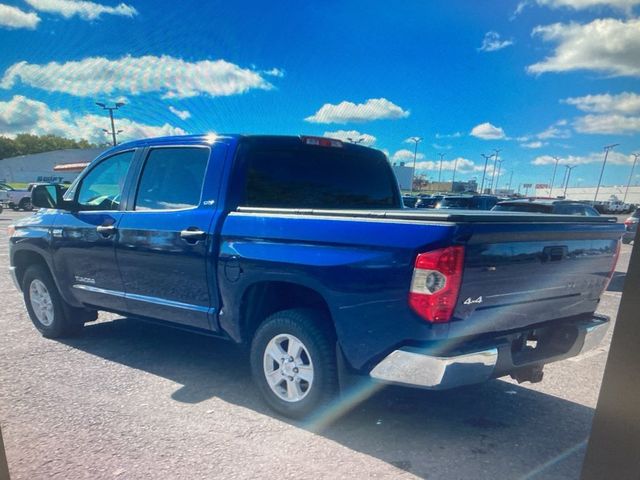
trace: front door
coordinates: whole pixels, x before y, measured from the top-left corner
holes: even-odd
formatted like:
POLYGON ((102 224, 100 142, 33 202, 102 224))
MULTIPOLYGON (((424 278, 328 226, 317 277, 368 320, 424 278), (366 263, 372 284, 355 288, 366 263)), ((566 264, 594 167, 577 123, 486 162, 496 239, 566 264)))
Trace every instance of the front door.
POLYGON ((52 232, 53 261, 60 276, 62 286, 69 289, 68 293, 84 304, 111 310, 124 310, 125 306, 123 285, 116 261, 115 252, 115 244, 117 236, 117 227, 122 215, 120 205, 128 170, 132 162, 135 152, 131 150, 105 158, 92 167, 69 194, 75 201, 74 212, 63 211, 57 216, 52 232))
POLYGON ((123 215, 118 226, 117 256, 125 291, 129 311, 135 315, 174 322, 194 327, 210 329, 217 305, 217 298, 209 292, 215 290, 215 275, 208 259, 215 242, 211 232, 215 216, 219 178, 206 168, 218 170, 213 160, 209 163, 210 146, 151 147, 146 154, 132 205, 123 215))

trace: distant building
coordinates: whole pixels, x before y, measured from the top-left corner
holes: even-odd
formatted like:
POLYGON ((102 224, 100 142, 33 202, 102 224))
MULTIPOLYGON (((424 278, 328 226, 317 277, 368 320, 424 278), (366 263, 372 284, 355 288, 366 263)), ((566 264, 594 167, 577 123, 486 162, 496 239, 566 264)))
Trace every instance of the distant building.
MULTIPOLYGON (((571 187, 566 189, 566 198, 573 200, 586 200, 593 201, 597 187, 571 187)), ((598 201, 608 201, 613 196, 617 197, 620 201, 624 200, 626 185, 620 185, 618 186, 601 186, 598 193, 598 201)), ((640 185, 631 185, 629 189, 625 203, 640 204, 640 185)), ((537 189, 529 191, 529 195, 533 195, 541 197, 549 197, 549 188, 545 189, 537 189)), ((563 188, 558 186, 553 189, 551 193, 553 197, 563 196, 564 192, 563 188)))
POLYGON ((103 152, 103 147, 93 149, 77 149, 61 150, 1 159, 0 164, 0 181, 12 183, 54 182, 72 181, 82 169, 77 165, 72 168, 59 168, 67 164, 86 164, 103 152))
POLYGON ((393 171, 396 177, 401 190, 411 190, 411 185, 413 174, 413 168, 405 165, 405 162, 398 162, 392 166, 393 171))

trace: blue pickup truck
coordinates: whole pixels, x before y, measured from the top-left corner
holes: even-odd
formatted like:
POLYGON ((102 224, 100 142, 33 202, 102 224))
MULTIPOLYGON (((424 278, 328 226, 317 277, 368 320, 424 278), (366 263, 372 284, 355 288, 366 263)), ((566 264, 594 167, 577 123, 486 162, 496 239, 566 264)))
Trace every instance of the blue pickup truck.
POLYGON ((73 334, 105 311, 221 337, 247 346, 254 378, 268 405, 285 416, 302 417, 330 400, 345 378, 442 390, 509 375, 521 381, 541 381, 543 364, 574 356, 598 344, 608 328, 608 318, 593 314, 614 270, 624 227, 607 218, 500 212, 403 209, 400 191, 386 156, 378 150, 320 137, 212 135, 197 135, 143 140, 119 145, 94 160, 67 190, 54 185, 40 185, 33 190, 33 203, 39 210, 10 227, 10 269, 35 327, 47 338, 73 334))

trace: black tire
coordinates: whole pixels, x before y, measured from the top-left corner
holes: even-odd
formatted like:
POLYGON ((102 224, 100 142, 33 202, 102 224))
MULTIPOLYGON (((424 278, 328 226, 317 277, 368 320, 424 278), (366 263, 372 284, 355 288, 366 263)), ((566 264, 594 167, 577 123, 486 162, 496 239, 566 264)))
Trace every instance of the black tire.
POLYGON ((33 206, 30 198, 24 198, 20 201, 19 205, 19 209, 21 209, 25 211, 31 211, 33 210, 33 206))
MULTIPOLYGON (((317 311, 306 309, 292 309, 278 312, 268 317, 260 326, 256 332, 251 345, 250 356, 252 375, 267 404, 278 413, 291 418, 301 418, 325 405, 337 392, 337 371, 335 347, 335 338, 329 326, 330 320, 317 311), (272 360, 265 360, 265 352, 271 341, 282 335, 293 336, 302 343, 306 353, 300 356, 307 358, 312 366, 313 378, 302 398, 295 401, 285 401, 270 387, 265 370, 265 364, 272 360)), ((286 390, 286 377, 282 388, 286 390)), ((285 375, 281 366, 278 370, 285 375)), ((300 382, 297 375, 295 381, 300 382)))
POLYGON ((26 307, 31 320, 38 331, 46 338, 59 338, 73 335, 78 333, 82 329, 84 322, 88 320, 82 315, 85 311, 71 307, 64 301, 60 295, 48 269, 41 265, 33 265, 28 267, 23 277, 22 285, 23 295, 26 307), (32 284, 37 281, 45 287, 49 297, 54 317, 44 321, 39 317, 34 308, 31 291, 32 284))

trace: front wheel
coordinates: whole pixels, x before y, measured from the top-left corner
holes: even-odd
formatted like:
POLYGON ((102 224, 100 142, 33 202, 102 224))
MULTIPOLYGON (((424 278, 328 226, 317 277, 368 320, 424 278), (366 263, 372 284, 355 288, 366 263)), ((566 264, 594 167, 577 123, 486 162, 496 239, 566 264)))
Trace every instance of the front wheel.
POLYGON ((24 198, 20 201, 19 205, 19 209, 21 209, 25 211, 31 211, 33 210, 33 206, 30 198, 24 198))
POLYGON ((82 329, 84 321, 79 318, 75 318, 70 314, 76 310, 66 304, 60 295, 55 284, 49 272, 43 265, 33 265, 26 270, 23 279, 22 288, 26 307, 32 322, 36 328, 45 338, 56 338, 71 335, 82 329))
POLYGON ((335 353, 335 339, 327 325, 327 319, 322 315, 312 310, 302 309, 294 309, 278 312, 268 317, 258 329, 253 340, 250 351, 252 374, 264 398, 270 407, 282 415, 293 418, 301 418, 320 407, 331 399, 337 388, 337 371, 335 353))

